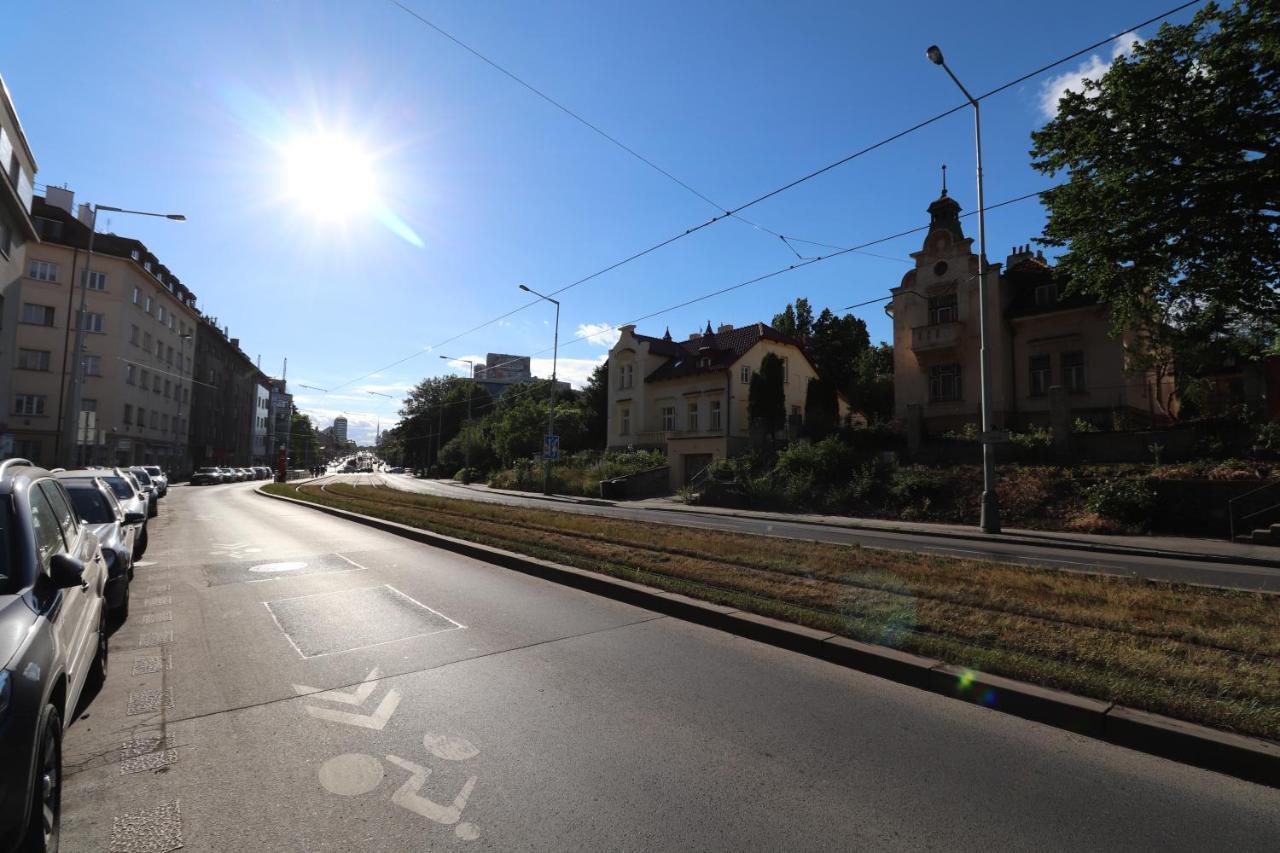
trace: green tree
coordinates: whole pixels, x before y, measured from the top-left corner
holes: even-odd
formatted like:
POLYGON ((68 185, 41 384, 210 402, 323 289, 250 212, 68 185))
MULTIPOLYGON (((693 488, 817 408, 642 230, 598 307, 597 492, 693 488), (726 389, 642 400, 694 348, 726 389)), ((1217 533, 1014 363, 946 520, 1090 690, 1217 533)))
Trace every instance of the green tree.
POLYGON ((1034 167, 1051 176, 1067 173, 1067 181, 1043 195, 1049 216, 1041 243, 1066 250, 1057 261, 1070 287, 1110 302, 1114 330, 1141 329, 1148 337, 1137 366, 1145 370, 1173 360, 1185 361, 1193 345, 1213 335, 1244 337, 1263 347, 1275 340, 1280 314, 1280 44, 1280 7, 1275 2, 1241 2, 1226 8, 1210 2, 1187 25, 1163 25, 1153 38, 1136 46, 1131 57, 1119 57, 1099 80, 1085 82, 1082 90, 1062 97, 1056 117, 1032 135, 1034 167))
POLYGON ((878 346, 870 347, 857 356, 853 365, 853 379, 848 394, 855 410, 860 411, 872 422, 890 420, 893 416, 894 399, 893 384, 893 347, 889 344, 882 342, 878 346))
POLYGON ((607 422, 609 369, 607 360, 595 368, 580 396, 582 414, 584 422, 584 436, 582 442, 584 448, 603 450, 607 443, 607 422))
POLYGON ((822 378, 831 382, 836 389, 853 398, 857 361, 870 348, 870 340, 865 321, 850 314, 839 316, 824 308, 814 325, 806 348, 818 373, 822 378))
POLYGON ((289 466, 295 468, 316 465, 323 459, 314 427, 309 417, 293 406, 291 412, 289 442, 289 466))
POLYGON ((805 433, 816 442, 829 434, 838 426, 839 418, 838 400, 836 386, 829 380, 821 377, 809 378, 807 383, 804 416, 805 433))
POLYGON ((749 385, 748 414, 750 420, 761 427, 771 443, 786 421, 784 376, 784 366, 781 359, 773 353, 768 353, 763 358, 759 370, 753 374, 749 385))
POLYGON ((789 303, 782 313, 775 315, 770 325, 779 333, 787 336, 802 339, 807 338, 813 331, 813 315, 812 308, 807 298, 799 297, 793 303, 789 303))

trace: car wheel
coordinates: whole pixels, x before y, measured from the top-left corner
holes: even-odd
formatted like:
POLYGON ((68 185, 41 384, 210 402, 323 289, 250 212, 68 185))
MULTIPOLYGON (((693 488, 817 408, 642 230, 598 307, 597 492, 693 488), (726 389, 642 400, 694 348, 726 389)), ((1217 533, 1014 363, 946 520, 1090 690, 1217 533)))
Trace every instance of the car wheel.
POLYGON ((147 527, 144 523, 141 534, 136 543, 137 549, 137 553, 135 559, 140 559, 144 556, 147 549, 148 541, 148 532, 147 527))
POLYGON ((57 709, 51 704, 45 706, 38 731, 38 750, 35 782, 31 796, 31 811, 24 839, 19 849, 25 853, 51 853, 59 848, 61 807, 62 757, 61 749, 62 723, 57 709))
POLYGON ((127 619, 129 614, 130 598, 130 585, 126 580, 124 595, 122 601, 114 610, 113 614, 116 621, 117 625, 122 625, 127 619))
POLYGON ((105 682, 107 675, 109 651, 109 641, 106 621, 108 617, 104 606, 99 622, 96 654, 92 662, 87 678, 87 684, 92 691, 100 688, 105 682))

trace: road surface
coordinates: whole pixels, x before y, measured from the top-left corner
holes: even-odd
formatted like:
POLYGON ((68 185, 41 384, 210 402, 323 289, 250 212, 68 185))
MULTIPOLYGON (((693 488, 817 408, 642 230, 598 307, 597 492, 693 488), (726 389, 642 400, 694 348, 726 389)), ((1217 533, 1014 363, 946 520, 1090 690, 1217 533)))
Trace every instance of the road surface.
POLYGON ((400 490, 423 494, 589 514, 655 523, 846 544, 947 555, 964 558, 1046 566, 1071 571, 1091 572, 1247 590, 1280 591, 1280 568, 1132 554, 1093 552, 1045 543, 993 540, 962 540, 920 532, 896 532, 820 525, 708 512, 662 510, 642 505, 629 505, 556 496, 525 496, 463 487, 455 483, 388 474, 328 475, 327 480, 361 483, 383 483, 400 490))
POLYGON ((131 619, 113 636, 107 684, 67 732, 63 845, 66 851, 142 850, 233 851, 975 850, 1280 850, 1280 791, 1166 761, 921 691, 461 557, 253 493, 248 484, 172 488, 155 523, 147 564, 137 569, 131 619))

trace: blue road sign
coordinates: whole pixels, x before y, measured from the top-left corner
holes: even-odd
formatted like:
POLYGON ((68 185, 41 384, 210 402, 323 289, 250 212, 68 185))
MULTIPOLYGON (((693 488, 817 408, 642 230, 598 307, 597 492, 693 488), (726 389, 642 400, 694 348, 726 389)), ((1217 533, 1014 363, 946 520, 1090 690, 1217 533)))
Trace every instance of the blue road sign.
POLYGON ((544 438, 544 458, 554 461, 558 461, 560 448, 560 437, 557 435, 546 435, 544 438))

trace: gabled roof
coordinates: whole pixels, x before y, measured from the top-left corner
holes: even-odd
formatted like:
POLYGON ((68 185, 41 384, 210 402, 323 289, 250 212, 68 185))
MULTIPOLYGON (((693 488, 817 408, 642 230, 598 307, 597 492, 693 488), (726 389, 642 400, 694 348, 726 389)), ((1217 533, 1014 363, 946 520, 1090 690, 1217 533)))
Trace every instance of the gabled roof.
POLYGON ((1100 301, 1096 296, 1079 292, 1066 295, 1068 283, 1066 277, 1038 257, 1029 255, 1021 258, 1001 272, 1001 277, 1012 284, 1011 298, 1005 315, 1012 318, 1047 314, 1097 305, 1100 301), (1057 284, 1058 300, 1051 305, 1036 305, 1035 292, 1038 287, 1047 284, 1057 284))
POLYGON ((804 348, 801 341, 781 334, 765 323, 756 323, 750 325, 721 332, 711 332, 709 323, 706 332, 699 337, 681 342, 635 334, 636 339, 648 343, 651 353, 666 356, 669 360, 646 377, 645 382, 661 381, 698 374, 723 371, 729 368, 743 355, 763 339, 797 347, 803 354, 804 348))

